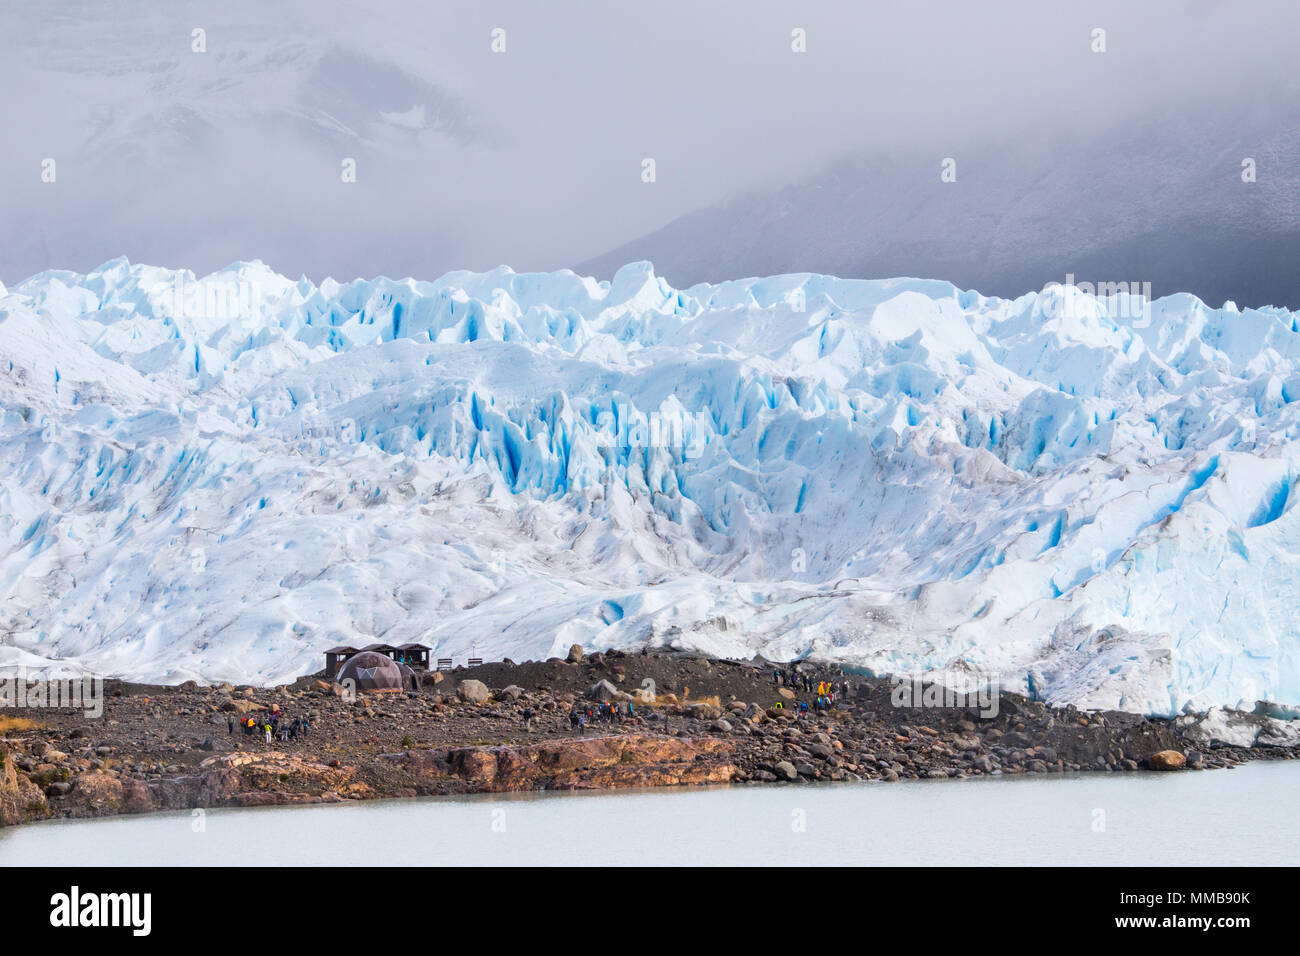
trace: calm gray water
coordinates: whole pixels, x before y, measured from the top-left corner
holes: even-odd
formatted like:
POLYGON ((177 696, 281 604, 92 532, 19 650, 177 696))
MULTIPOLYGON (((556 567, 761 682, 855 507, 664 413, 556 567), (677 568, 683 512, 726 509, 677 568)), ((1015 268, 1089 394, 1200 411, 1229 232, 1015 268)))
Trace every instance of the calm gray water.
POLYGON ((1292 865, 1300 863, 1300 762, 1277 762, 1202 773, 1022 776, 961 781, 530 794, 393 801, 287 808, 231 809, 85 821, 58 821, 0 831, 0 865, 143 865, 502 864, 871 864, 1292 865))

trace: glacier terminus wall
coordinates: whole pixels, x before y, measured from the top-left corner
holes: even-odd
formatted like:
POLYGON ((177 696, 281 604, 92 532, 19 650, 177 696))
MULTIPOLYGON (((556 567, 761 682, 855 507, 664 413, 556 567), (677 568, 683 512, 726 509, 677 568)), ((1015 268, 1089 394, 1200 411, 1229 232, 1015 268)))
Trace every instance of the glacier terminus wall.
POLYGON ((639 262, 603 282, 573 274, 452 273, 435 280, 292 281, 253 261, 204 277, 115 260, 86 275, 46 271, 0 294, 0 666, 81 668, 140 680, 278 682, 318 668, 320 650, 336 643, 426 641, 442 656, 545 658, 578 641, 589 648, 675 647, 734 657, 816 658, 887 674, 965 668, 1044 700, 1161 713, 1262 699, 1300 704, 1300 528, 1294 515, 1300 316, 1281 309, 1212 308, 1188 294, 1136 302, 1064 285, 1008 301, 929 280, 850 281, 803 273, 674 289, 639 262))

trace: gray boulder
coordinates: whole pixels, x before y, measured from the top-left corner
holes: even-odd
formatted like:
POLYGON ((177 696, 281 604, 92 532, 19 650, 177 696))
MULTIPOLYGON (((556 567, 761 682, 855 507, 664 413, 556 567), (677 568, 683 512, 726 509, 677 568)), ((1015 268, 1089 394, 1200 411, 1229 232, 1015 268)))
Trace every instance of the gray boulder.
POLYGON ((491 697, 489 690, 483 682, 475 679, 468 679, 460 682, 457 688, 457 695, 462 700, 473 703, 484 703, 491 697))

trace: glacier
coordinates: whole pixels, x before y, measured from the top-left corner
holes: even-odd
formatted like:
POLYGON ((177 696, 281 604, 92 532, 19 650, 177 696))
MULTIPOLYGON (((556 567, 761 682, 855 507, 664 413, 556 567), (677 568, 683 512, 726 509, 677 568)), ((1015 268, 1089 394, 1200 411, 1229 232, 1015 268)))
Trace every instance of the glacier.
POLYGON ((1064 285, 1006 300, 921 279, 849 280, 804 273, 673 288, 641 261, 602 281, 572 273, 454 272, 435 280, 292 281, 255 260, 203 276, 116 259, 86 274, 47 270, 0 293, 0 667, 60 667, 167 684, 192 679, 270 684, 319 669, 322 649, 340 643, 425 641, 442 657, 546 658, 579 643, 590 649, 674 648, 731 657, 813 658, 884 675, 971 671, 1043 701, 1164 714, 1265 701, 1300 704, 1300 531, 1295 508, 1300 312, 1209 306, 1187 293, 1139 303, 1064 285))

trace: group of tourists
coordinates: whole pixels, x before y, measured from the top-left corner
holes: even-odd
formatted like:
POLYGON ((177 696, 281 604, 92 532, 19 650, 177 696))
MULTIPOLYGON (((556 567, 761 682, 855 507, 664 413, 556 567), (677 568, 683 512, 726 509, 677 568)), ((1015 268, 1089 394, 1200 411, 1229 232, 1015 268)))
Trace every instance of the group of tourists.
MULTIPOLYGON (((807 700, 800 700, 792 705, 800 717, 806 717, 810 712, 821 713, 829 710, 834 704, 837 693, 847 696, 851 694, 851 687, 847 680, 819 679, 793 668, 787 670, 778 664, 773 670, 773 682, 779 687, 788 687, 814 696, 811 706, 807 700)), ((777 707, 784 709, 784 704, 778 702, 777 707)))
POLYGON ((227 717, 228 732, 233 737, 238 726, 244 735, 249 737, 262 736, 268 745, 277 739, 282 742, 296 741, 300 736, 305 736, 310 732, 311 722, 305 715, 292 719, 285 719, 278 704, 273 704, 269 712, 259 715, 244 715, 237 718, 232 714, 227 717))
POLYGON ((834 681, 827 679, 818 679, 809 674, 792 668, 788 671, 778 664, 772 671, 773 681, 778 687, 787 687, 807 693, 815 693, 817 697, 833 698, 836 692, 847 696, 850 692, 850 686, 847 680, 834 681))
MULTIPOLYGON (((793 705, 798 717, 804 718, 811 712, 821 713, 829 710, 833 703, 833 695, 828 694, 824 695, 818 694, 810 707, 808 700, 799 700, 793 705)), ((775 705, 779 709, 784 709, 784 705, 779 702, 775 705)))
POLYGON ((634 704, 630 700, 623 704, 612 701, 605 701, 597 703, 589 702, 574 705, 569 714, 570 726, 574 733, 582 734, 588 725, 597 722, 608 724, 622 722, 635 716, 634 704))

